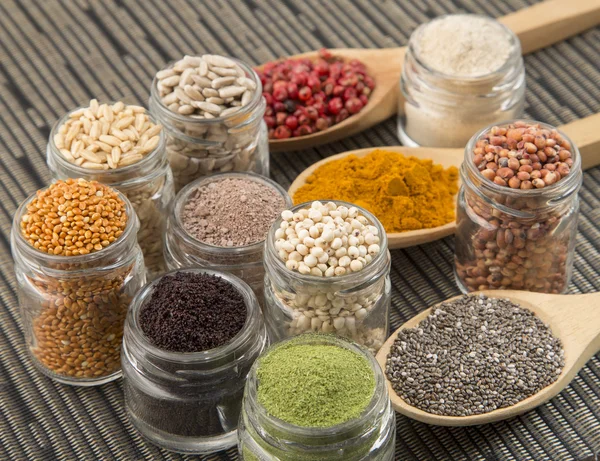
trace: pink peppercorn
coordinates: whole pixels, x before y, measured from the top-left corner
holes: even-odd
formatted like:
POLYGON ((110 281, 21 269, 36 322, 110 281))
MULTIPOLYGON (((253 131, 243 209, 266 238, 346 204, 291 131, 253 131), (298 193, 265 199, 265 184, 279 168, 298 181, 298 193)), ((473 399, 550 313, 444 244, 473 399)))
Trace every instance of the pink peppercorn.
POLYGON ((267 63, 257 72, 263 85, 263 93, 267 106, 265 113, 265 121, 269 129, 269 138, 284 139, 293 136, 301 136, 324 130, 358 112, 366 105, 376 82, 367 74, 366 66, 356 59, 345 61, 324 49, 319 51, 319 57, 315 61, 304 58, 271 62, 267 63))

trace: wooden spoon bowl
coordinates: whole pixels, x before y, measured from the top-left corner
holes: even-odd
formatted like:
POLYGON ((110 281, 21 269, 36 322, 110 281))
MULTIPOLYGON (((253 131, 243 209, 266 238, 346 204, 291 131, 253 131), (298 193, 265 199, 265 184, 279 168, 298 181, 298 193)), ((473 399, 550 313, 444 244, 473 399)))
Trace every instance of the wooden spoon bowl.
MULTIPOLYGON (((582 168, 589 168, 600 164, 600 114, 594 115, 559 127, 577 146, 582 157, 582 168)), ((393 249, 404 248, 431 242, 453 234, 456 229, 456 222, 452 222, 433 228, 395 233, 387 233, 388 239, 388 248, 393 249)), ((406 156, 412 156, 422 159, 428 159, 447 168, 453 165, 459 169, 465 154, 463 149, 421 147, 415 148, 400 146, 378 147, 388 151, 398 152, 406 156)), ((328 157, 310 166, 299 175, 290 186, 288 193, 292 198, 297 190, 306 183, 307 178, 318 168, 328 162, 338 160, 349 155, 364 156, 378 148, 365 148, 346 152, 328 157)), ((329 197, 335 199, 340 197, 329 197)))
MULTIPOLYGON (((270 152, 294 151, 338 140, 360 132, 394 115, 397 111, 400 96, 399 83, 406 47, 379 49, 331 49, 332 54, 347 60, 358 59, 366 65, 369 74, 375 81, 376 86, 370 96, 368 104, 358 113, 325 130, 308 135, 280 140, 269 140, 270 152)), ((565 39, 600 23, 600 2, 585 0, 547 0, 515 12, 498 19, 519 37, 523 55, 565 39)), ((288 57, 288 59, 307 58, 313 60, 318 59, 318 51, 313 51, 288 57)))
MULTIPOLYGON (((600 349, 600 293, 581 295, 553 295, 519 291, 482 291, 487 297, 506 298, 533 312, 550 327, 554 335, 562 340, 565 356, 565 365, 562 372, 556 381, 528 398, 514 405, 478 415, 466 416, 442 416, 429 413, 406 403, 393 389, 390 380, 386 379, 393 408, 398 412, 411 418, 428 424, 446 426, 465 426, 492 423, 520 415, 548 401, 562 391, 572 380, 579 371, 600 349)), ((385 373, 387 358, 399 331, 417 326, 437 305, 422 312, 405 323, 389 338, 377 354, 377 360, 385 373)), ((461 298, 457 296, 448 301, 461 298)))

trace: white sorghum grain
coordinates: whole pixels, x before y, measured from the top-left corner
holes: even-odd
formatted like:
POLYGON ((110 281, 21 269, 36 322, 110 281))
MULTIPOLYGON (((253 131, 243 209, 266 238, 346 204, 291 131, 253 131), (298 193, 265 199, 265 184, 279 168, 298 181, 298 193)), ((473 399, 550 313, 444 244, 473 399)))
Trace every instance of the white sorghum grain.
POLYGON ((297 260, 296 252, 304 257, 298 260, 296 271, 310 273, 305 268, 314 268, 319 264, 324 264, 325 271, 316 272, 312 275, 325 276, 339 276, 360 271, 380 252, 379 244, 378 229, 374 226, 369 224, 367 218, 359 214, 358 209, 354 207, 336 206, 332 201, 325 205, 315 200, 309 208, 303 208, 294 213, 289 210, 282 212, 282 222, 280 228, 276 233, 275 247, 280 253, 285 264, 289 259, 297 260), (367 236, 372 243, 368 245, 366 241, 367 236), (331 268, 335 270, 331 273, 326 271, 331 268), (344 269, 335 272, 338 267, 344 269))
POLYGON ((97 100, 91 99, 89 107, 79 109, 71 113, 67 121, 59 127, 53 139, 54 144, 64 158, 69 162, 91 170, 107 170, 126 166, 137 162, 156 149, 159 143, 162 126, 152 122, 143 107, 125 104, 119 101, 111 105, 107 104, 99 104, 97 100))

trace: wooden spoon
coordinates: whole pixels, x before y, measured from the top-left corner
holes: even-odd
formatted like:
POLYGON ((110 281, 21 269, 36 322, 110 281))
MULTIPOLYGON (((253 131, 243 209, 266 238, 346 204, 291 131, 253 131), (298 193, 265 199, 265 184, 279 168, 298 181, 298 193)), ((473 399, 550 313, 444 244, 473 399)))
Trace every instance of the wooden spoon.
MULTIPOLYGON (((388 118, 397 112, 399 92, 399 81, 406 47, 380 49, 331 49, 332 54, 348 59, 358 59, 365 64, 370 75, 375 79, 376 85, 367 105, 357 114, 323 131, 300 137, 269 141, 270 152, 292 151, 306 148, 330 142, 350 136, 366 129, 388 118)), ((600 2, 596 0, 547 0, 498 19, 517 34, 520 39, 523 55, 566 39, 600 23, 600 2)), ((288 57, 317 59, 318 51, 313 51, 288 57)))
MULTIPOLYGON (((600 164, 600 113, 559 127, 578 147, 582 158, 582 167, 586 169, 600 164)), ((434 241, 453 234, 456 228, 456 223, 452 222, 445 225, 433 228, 395 233, 388 233, 388 248, 393 249, 404 248, 434 241)), ((379 147, 379 148, 423 159, 431 159, 435 163, 440 164, 446 168, 453 166, 459 168, 464 157, 464 149, 419 147, 413 148, 402 146, 379 147)), ((374 147, 345 152, 328 157, 312 165, 302 172, 294 181, 288 191, 292 199, 295 192, 305 183, 307 178, 319 167, 328 162, 340 159, 348 155, 365 156, 378 147, 374 147)), ((326 197, 334 199, 337 197, 326 197)))
MULTIPOLYGON (((396 394, 386 377, 393 408, 401 414, 428 424, 447 426, 463 426, 492 423, 520 415, 548 401, 562 391, 571 381, 578 372, 600 349, 600 293, 580 295, 553 295, 519 291, 487 291, 481 292, 489 297, 506 298, 534 312, 545 323, 549 325, 554 335, 562 340, 565 353, 565 366, 557 381, 524 400, 512 406, 495 410, 485 414, 461 417, 436 415, 426 412, 408 404, 396 394)), ((385 372, 387 356, 400 330, 414 327, 429 315, 431 307, 408 321, 389 338, 377 354, 377 360, 385 372)), ((460 298, 457 296, 449 300, 460 298)))

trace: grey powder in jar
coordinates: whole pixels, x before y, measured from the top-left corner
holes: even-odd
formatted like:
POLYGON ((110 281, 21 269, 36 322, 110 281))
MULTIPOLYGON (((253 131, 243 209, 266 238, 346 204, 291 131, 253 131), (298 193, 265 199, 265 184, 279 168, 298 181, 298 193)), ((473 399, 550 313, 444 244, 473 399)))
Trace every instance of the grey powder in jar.
POLYGON ((225 178, 199 187, 190 195, 188 201, 184 206, 182 219, 185 230, 194 238, 207 244, 223 247, 239 247, 254 244, 264 240, 270 227, 285 207, 285 200, 278 191, 273 188, 249 179, 235 178, 225 178))

